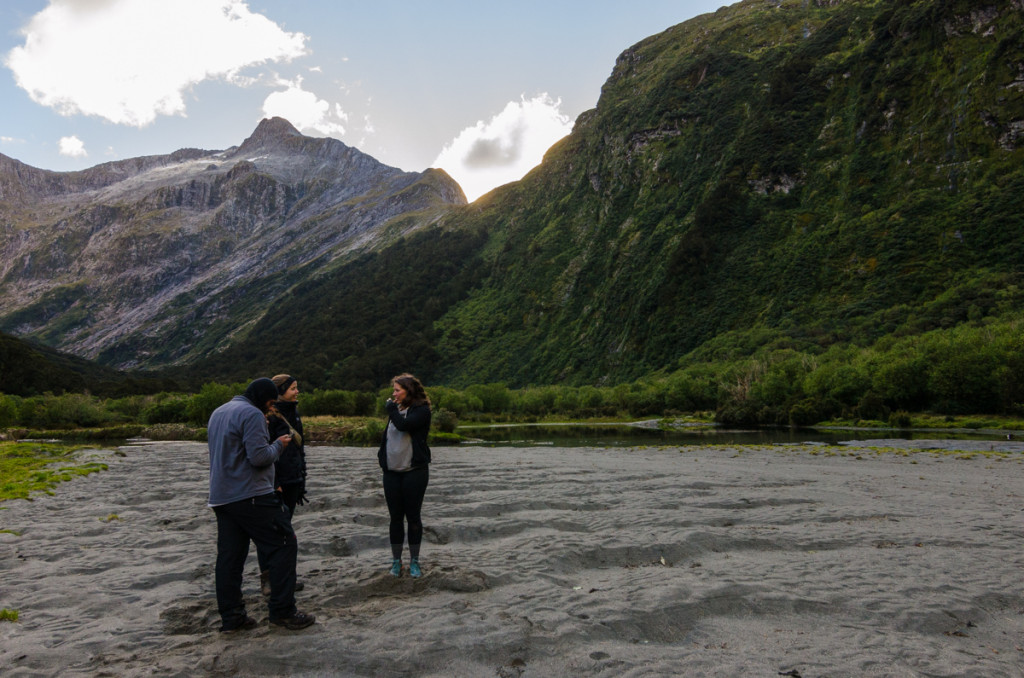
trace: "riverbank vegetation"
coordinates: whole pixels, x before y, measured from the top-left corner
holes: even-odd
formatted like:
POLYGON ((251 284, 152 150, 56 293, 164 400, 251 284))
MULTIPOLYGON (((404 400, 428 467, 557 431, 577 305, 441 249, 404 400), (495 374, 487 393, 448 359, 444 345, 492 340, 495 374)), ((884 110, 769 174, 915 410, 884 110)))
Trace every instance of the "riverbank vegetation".
MULTIPOLYGON (((427 386, 433 404, 435 434, 451 434, 461 422, 623 421, 642 418, 673 419, 697 412, 721 425, 750 427, 836 425, 906 428, 1024 428, 1024 328, 1021 323, 978 320, 972 323, 905 337, 890 335, 867 347, 849 343, 820 348, 814 337, 798 338, 791 332, 755 330, 722 334, 669 369, 625 384, 580 386, 552 385, 512 388, 503 383, 475 384, 460 388, 442 385, 427 386)), ((7 437, 61 437, 60 431, 79 430, 87 438, 204 439, 204 426, 214 409, 245 389, 245 384, 206 383, 195 393, 168 392, 111 398, 75 393, 17 396, 0 394, 0 430, 8 429, 7 437)), ((383 403, 390 394, 387 388, 374 391, 320 389, 300 394, 300 408, 312 439, 364 445, 378 439, 383 427, 383 403)))

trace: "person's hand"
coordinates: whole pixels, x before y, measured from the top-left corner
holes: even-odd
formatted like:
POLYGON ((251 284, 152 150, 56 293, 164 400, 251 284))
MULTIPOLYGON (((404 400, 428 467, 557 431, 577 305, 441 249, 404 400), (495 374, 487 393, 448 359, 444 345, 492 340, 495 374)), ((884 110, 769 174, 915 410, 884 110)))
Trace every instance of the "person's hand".
POLYGON ((286 434, 281 436, 277 439, 277 442, 281 442, 282 448, 287 446, 291 442, 292 438, 290 435, 286 434))

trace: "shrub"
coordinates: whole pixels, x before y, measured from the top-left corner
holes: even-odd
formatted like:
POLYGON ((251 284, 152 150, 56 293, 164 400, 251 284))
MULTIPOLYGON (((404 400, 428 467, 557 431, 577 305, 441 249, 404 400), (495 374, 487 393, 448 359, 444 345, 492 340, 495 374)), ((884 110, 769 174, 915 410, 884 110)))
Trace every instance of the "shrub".
POLYGON ((579 389, 579 404, 581 408, 596 411, 604 409, 606 405, 605 398, 600 390, 592 386, 584 386, 579 389))
POLYGON ((823 364, 808 375, 804 381, 804 387, 808 396, 834 399, 849 405, 855 404, 868 389, 871 383, 870 379, 856 367, 845 362, 838 361, 823 364))
POLYGON ((517 413, 542 416, 553 412, 556 398, 558 394, 555 387, 529 387, 518 391, 513 401, 513 408, 517 413))
POLYGON ((11 396, 0 394, 0 427, 8 427, 16 425, 19 419, 19 413, 18 400, 15 396, 11 396))
POLYGON ((355 416, 357 412, 356 392, 340 390, 317 390, 312 393, 301 397, 301 410, 303 414, 310 416, 324 415, 337 416, 355 416))
POLYGON ((884 420, 889 416, 890 408, 886 406, 881 396, 873 391, 867 391, 860 399, 857 405, 856 410, 857 416, 863 419, 884 420))
POLYGON ((19 412, 19 420, 23 425, 39 429, 49 429, 86 428, 100 426, 112 420, 114 416, 104 408, 103 402, 87 394, 67 394, 58 396, 47 394, 24 399, 19 412))
POLYGON ((777 355, 772 363, 765 366, 763 371, 751 385, 751 396, 766 404, 779 406, 789 401, 795 400, 803 396, 803 392, 801 388, 802 382, 808 370, 805 360, 800 356, 795 356, 792 351, 786 351, 781 355, 777 355))
POLYGON ((759 408, 756 403, 748 399, 742 400, 730 400, 719 406, 715 414, 715 421, 724 426, 735 427, 754 427, 758 425, 758 412, 759 408))
POLYGON ((907 412, 900 410, 889 413, 888 423, 891 427, 905 429, 910 428, 911 424, 911 417, 907 412))
POLYGON ((214 383, 208 383, 203 385, 199 393, 191 397, 186 404, 188 422, 200 426, 205 426, 214 410, 231 399, 235 395, 243 393, 246 385, 242 384, 237 384, 233 386, 226 386, 214 383))
POLYGON ((789 414, 790 423, 795 426, 809 426, 839 415, 843 410, 843 405, 837 399, 825 397, 815 397, 801 400, 790 407, 789 414))
POLYGON ((665 386, 665 403, 667 408, 679 411, 691 411, 714 408, 716 404, 718 376, 709 368, 703 365, 688 368, 684 371, 676 373, 669 377, 665 386))
POLYGON ((438 431, 446 433, 453 433, 457 425, 458 421, 456 414, 449 410, 442 408, 438 408, 432 412, 432 421, 433 425, 438 431))
POLYGON ((999 382, 997 373, 1000 357, 986 346, 952 345, 937 355, 931 370, 928 385, 939 410, 951 413, 975 413, 997 411, 999 404, 999 382))
POLYGON ((483 412, 483 403, 479 398, 447 387, 432 387, 427 390, 433 408, 438 409, 443 408, 449 410, 458 415, 464 415, 470 412, 483 412))
POLYGON ((798 402, 791 407, 789 411, 789 420, 792 425, 797 426, 807 426, 812 425, 822 420, 819 414, 819 409, 816 401, 812 398, 807 398, 798 402))
POLYGON ((109 411, 121 415, 123 420, 140 421, 143 411, 151 405, 152 400, 151 396, 134 395, 121 398, 114 399, 107 401, 106 407, 109 411))
POLYGON ((481 404, 481 411, 489 413, 500 413, 508 411, 512 402, 512 396, 505 383, 490 383, 485 385, 473 385, 466 388, 466 395, 473 397, 479 400, 481 404))
POLYGON ((574 414, 580 407, 580 399, 577 389, 563 386, 557 389, 552 407, 553 411, 564 415, 574 414))
POLYGON ((901 408, 919 408, 927 401, 926 385, 928 381, 928 365, 924 357, 914 353, 903 355, 884 354, 879 357, 880 363, 874 369, 871 382, 871 390, 879 394, 889 406, 901 408))
POLYGON ((188 396, 178 395, 160 394, 143 409, 139 417, 142 423, 148 425, 182 423, 189 423, 189 412, 188 408, 190 399, 188 396))
POLYGON ((385 424, 379 421, 368 421, 363 428, 356 431, 353 437, 356 441, 368 444, 375 444, 379 443, 383 435, 385 428, 385 424))
POLYGON ((627 399, 627 409, 631 416, 637 417, 642 416, 660 415, 664 412, 665 406, 664 392, 662 389, 648 386, 642 390, 630 393, 627 399))

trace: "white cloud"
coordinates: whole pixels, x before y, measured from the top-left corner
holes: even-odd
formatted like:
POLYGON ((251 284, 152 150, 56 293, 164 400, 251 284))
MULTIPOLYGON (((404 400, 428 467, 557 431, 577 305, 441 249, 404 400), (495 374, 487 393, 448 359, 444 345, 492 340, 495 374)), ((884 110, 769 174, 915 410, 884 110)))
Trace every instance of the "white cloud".
POLYGON ((532 99, 509 102, 504 109, 488 122, 479 121, 473 126, 465 129, 441 151, 432 166, 442 168, 460 184, 470 201, 498 186, 521 178, 541 161, 545 152, 557 141, 567 135, 572 129, 572 121, 560 112, 561 100, 552 100, 545 92, 532 99))
POLYGON ((346 132, 343 123, 347 121, 347 116, 339 105, 335 103, 333 113, 331 103, 317 97, 315 93, 303 89, 300 77, 296 82, 286 83, 287 90, 271 93, 263 103, 263 112, 265 117, 279 116, 288 120, 298 129, 305 132, 312 131, 328 136, 340 137, 346 132))
POLYGON ((49 5, 33 17, 22 31, 26 43, 9 51, 3 62, 13 71, 17 83, 37 103, 53 108, 63 115, 85 114, 98 116, 119 124, 146 126, 159 115, 185 115, 184 94, 194 85, 208 79, 222 78, 236 84, 247 84, 238 74, 242 68, 270 61, 289 60, 305 53, 306 35, 287 32, 262 15, 252 13, 244 0, 51 0, 49 5))
POLYGON ((88 155, 83 142, 75 135, 63 137, 59 140, 59 150, 60 154, 66 156, 74 158, 83 158, 88 155))

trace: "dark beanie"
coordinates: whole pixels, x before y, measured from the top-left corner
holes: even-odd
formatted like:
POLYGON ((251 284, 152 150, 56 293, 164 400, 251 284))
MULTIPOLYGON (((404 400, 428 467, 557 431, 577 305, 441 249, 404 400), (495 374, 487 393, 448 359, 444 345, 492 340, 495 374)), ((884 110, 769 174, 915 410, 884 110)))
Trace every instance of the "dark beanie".
POLYGON ((271 379, 267 378, 258 378, 249 384, 244 393, 244 397, 246 398, 262 411, 265 411, 268 401, 276 400, 278 395, 277 388, 271 379))

